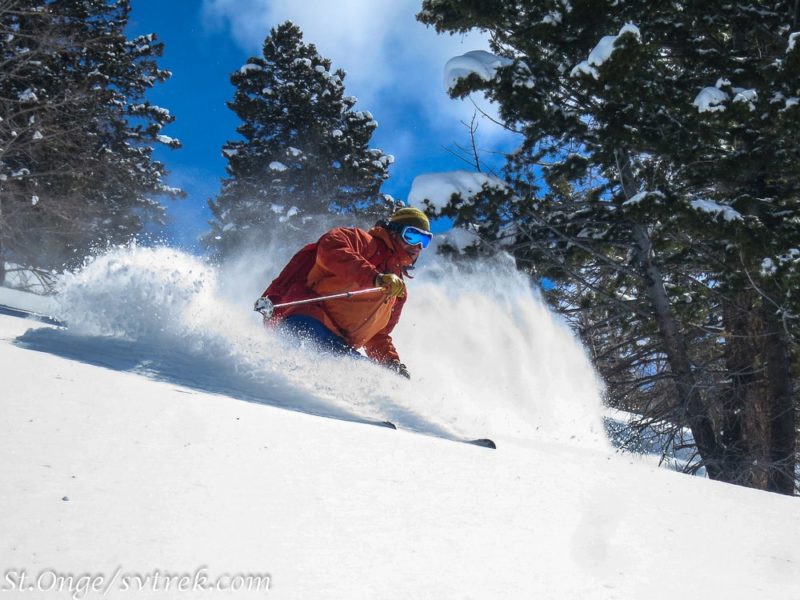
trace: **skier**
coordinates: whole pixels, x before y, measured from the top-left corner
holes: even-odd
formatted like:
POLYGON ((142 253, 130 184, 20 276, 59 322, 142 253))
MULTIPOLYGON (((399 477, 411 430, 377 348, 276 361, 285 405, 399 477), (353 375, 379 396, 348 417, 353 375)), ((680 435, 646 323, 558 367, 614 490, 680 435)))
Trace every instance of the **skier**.
POLYGON ((387 220, 379 221, 369 232, 358 228, 336 228, 323 235, 316 244, 308 245, 297 254, 261 297, 274 302, 316 297, 374 287, 383 288, 373 293, 308 304, 301 304, 280 309, 268 321, 301 339, 310 339, 323 350, 345 355, 362 356, 356 351, 363 346, 367 357, 409 379, 408 368, 401 362, 390 335, 400 317, 406 298, 405 276, 432 239, 429 221, 423 212, 415 208, 400 208, 387 220), (304 252, 309 258, 302 258, 304 252))

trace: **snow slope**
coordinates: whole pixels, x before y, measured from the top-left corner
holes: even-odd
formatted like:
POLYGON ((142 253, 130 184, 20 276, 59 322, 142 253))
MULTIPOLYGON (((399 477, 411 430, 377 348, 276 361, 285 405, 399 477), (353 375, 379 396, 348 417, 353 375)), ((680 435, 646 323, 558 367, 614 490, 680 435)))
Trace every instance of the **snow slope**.
POLYGON ((415 280, 405 323, 396 340, 416 379, 406 383, 369 366, 322 359, 283 344, 225 298, 240 297, 235 283, 192 258, 170 250, 131 249, 102 258, 64 285, 59 312, 70 324, 69 331, 0 313, 0 354, 3 420, 0 429, 0 562, 4 570, 0 598, 102 597, 102 592, 21 591, 14 586, 22 569, 33 579, 40 573, 87 574, 110 587, 107 597, 216 598, 633 598, 800 598, 800 505, 797 500, 671 473, 642 460, 612 454, 598 433, 600 410, 596 382, 580 350, 526 289, 498 271, 463 276, 458 290, 451 273, 434 269, 415 280), (270 574, 270 592, 177 592, 121 586, 134 575, 195 574, 201 568, 211 578, 242 573, 270 574), (440 439, 453 434, 493 435, 500 447, 494 451, 440 439), (393 431, 352 421, 387 416, 415 432, 393 431), (467 318, 469 329, 453 327, 467 318))

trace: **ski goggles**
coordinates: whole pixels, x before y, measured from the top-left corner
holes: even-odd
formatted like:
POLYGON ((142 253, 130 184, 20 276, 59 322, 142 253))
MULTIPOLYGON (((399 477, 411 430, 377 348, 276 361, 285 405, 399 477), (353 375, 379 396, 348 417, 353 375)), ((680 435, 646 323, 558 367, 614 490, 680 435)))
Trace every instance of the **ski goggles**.
POLYGON ((424 249, 428 247, 432 239, 432 235, 431 233, 412 226, 407 226, 402 229, 401 236, 405 243, 412 246, 419 246, 424 249))

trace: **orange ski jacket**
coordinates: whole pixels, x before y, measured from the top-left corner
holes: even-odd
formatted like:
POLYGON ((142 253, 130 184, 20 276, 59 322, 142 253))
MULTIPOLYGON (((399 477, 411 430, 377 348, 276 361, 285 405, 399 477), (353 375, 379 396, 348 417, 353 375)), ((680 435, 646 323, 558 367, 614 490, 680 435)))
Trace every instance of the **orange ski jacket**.
MULTIPOLYGON (((382 227, 374 227, 368 232, 355 228, 335 228, 322 236, 317 245, 316 263, 309 272, 306 283, 307 287, 319 296, 374 287, 376 275, 387 273, 394 273, 402 278, 404 269, 412 264, 412 259, 400 248, 396 248, 391 234, 382 227)), ((305 315, 319 320, 330 330, 341 337, 355 349, 364 348, 368 357, 378 362, 400 361, 390 334, 399 320, 406 297, 390 298, 382 291, 371 294, 292 307, 285 312, 286 317, 293 315, 305 315)))

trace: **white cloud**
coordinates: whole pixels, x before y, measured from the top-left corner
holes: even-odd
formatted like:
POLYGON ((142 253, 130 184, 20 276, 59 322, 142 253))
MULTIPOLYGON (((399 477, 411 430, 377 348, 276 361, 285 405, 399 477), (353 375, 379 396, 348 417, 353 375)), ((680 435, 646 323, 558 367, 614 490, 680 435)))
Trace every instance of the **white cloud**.
POLYGON ((379 67, 386 62, 386 41, 392 34, 390 23, 397 20, 402 13, 402 6, 411 2, 389 2, 375 3, 368 0, 351 0, 340 2, 309 0, 300 3, 295 0, 204 0, 204 11, 207 22, 226 22, 239 45, 250 52, 257 52, 269 30, 286 20, 291 20, 303 30, 306 42, 314 43, 323 55, 333 59, 336 66, 340 66, 349 72, 349 79, 368 92, 378 89, 385 84, 385 72, 379 67))
MULTIPOLYGON (((315 44, 321 53, 347 72, 346 85, 348 93, 359 98, 359 108, 372 111, 383 127, 389 125, 381 116, 383 112, 397 113, 399 107, 415 106, 428 122, 427 126, 443 133, 457 132, 460 140, 462 128, 458 121, 470 119, 474 109, 469 101, 453 101, 445 94, 444 65, 450 58, 472 50, 488 49, 487 37, 479 32, 453 36, 442 35, 416 21, 415 16, 421 5, 420 0, 340 0, 336 2, 319 0, 204 0, 203 10, 206 23, 211 26, 228 26, 237 43, 249 53, 258 53, 268 30, 289 19, 301 28, 306 42, 315 44)), ((481 127, 482 139, 487 140, 499 134, 499 128, 486 122, 481 127)))
MULTIPOLYGON (((334 67, 346 70, 346 93, 359 99, 357 109, 372 111, 380 125, 373 142, 380 148, 396 157, 389 191, 404 198, 420 166, 420 154, 432 159, 438 152, 446 160, 454 160, 443 147, 470 146, 469 131, 461 122, 469 123, 475 110, 471 100, 451 100, 446 91, 445 64, 452 58, 474 50, 489 50, 488 37, 478 32, 461 35, 437 34, 435 30, 416 21, 415 16, 422 6, 419 0, 203 0, 203 15, 206 26, 218 29, 228 29, 236 42, 248 55, 260 54, 264 39, 271 29, 289 19, 300 27, 306 43, 313 43, 322 55, 332 60, 334 67)), ((479 116, 476 139, 482 158, 497 166, 502 161, 496 151, 511 149, 519 140, 488 119, 479 116)), ((473 99, 479 107, 496 119, 497 109, 481 95, 474 95, 473 99)))

